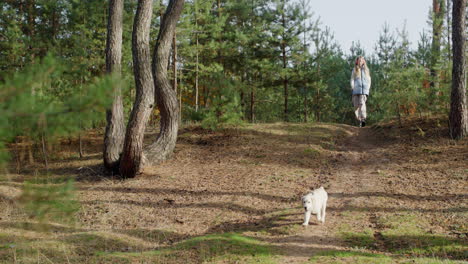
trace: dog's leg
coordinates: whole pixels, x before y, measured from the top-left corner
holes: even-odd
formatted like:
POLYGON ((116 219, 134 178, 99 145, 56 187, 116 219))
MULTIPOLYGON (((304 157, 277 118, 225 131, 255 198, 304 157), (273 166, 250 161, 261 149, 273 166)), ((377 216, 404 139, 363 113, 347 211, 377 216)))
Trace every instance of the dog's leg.
POLYGON ((311 213, 311 211, 305 211, 304 218, 304 223, 301 225, 306 226, 309 224, 311 213))
POLYGON ((322 206, 321 211, 322 211, 321 213, 322 217, 321 222, 323 223, 325 222, 326 210, 326 201, 322 206))
POLYGON ((321 207, 318 211, 317 209, 317 220, 320 221, 321 221, 322 217, 321 219, 321 207))

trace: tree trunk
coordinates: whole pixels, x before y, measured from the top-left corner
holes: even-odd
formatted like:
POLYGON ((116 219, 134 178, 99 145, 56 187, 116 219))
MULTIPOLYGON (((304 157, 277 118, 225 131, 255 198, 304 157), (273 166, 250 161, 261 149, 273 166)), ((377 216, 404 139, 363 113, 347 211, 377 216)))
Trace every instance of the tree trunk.
MULTIPOLYGON (((123 147, 125 128, 124 124, 123 107, 120 82, 114 82, 113 99, 112 107, 106 111, 107 126, 106 127, 104 143, 104 150, 103 154, 104 158, 104 164, 107 170, 118 173, 120 158, 123 147)), ((120 77, 121 68, 122 46, 122 28, 123 0, 110 0, 109 5, 109 12, 107 34, 106 57, 106 73, 114 75, 112 76, 120 77)))
POLYGON ((180 112, 179 119, 179 123, 181 123, 183 118, 182 115, 183 114, 182 109, 183 106, 182 101, 182 90, 183 86, 182 85, 183 75, 182 68, 181 68, 178 76, 179 82, 179 86, 178 84, 179 90, 179 114, 180 112))
POLYGON ((127 178, 134 178, 144 164, 145 160, 143 150, 143 142, 145 129, 154 105, 154 82, 151 67, 151 54, 149 45, 151 21, 153 2, 152 0, 139 0, 134 22, 132 38, 132 47, 134 71, 136 90, 136 95, 134 104, 127 127, 123 151, 120 163, 120 172, 122 177, 127 178))
POLYGON ((198 33, 196 33, 196 63, 195 82, 195 111, 198 112, 199 104, 199 87, 198 83, 199 75, 199 52, 198 47, 199 49, 199 44, 198 33))
POLYGON ((304 88, 304 97, 303 101, 304 111, 304 123, 307 123, 308 121, 308 114, 307 97, 307 87, 305 83, 304 88))
POLYGON ((172 43, 172 62, 173 80, 173 85, 172 83, 173 88, 177 96, 177 48, 176 37, 176 33, 175 31, 173 36, 172 43))
MULTIPOLYGON (((285 36, 283 32, 281 47, 282 52, 283 68, 285 76, 283 76, 284 97, 284 121, 287 122, 289 121, 288 111, 288 78, 286 72, 287 64, 286 53, 286 49, 285 36)), ((285 3, 283 0, 282 5, 282 22, 283 30, 286 30, 286 26, 285 13, 284 15, 285 9, 285 3)))
MULTIPOLYGON (((35 0, 28 0, 30 1, 26 1, 27 9, 27 15, 28 13, 27 19, 28 23, 27 24, 27 35, 29 40, 28 45, 29 45, 30 59, 30 63, 34 63, 35 59, 34 42, 35 29, 36 19, 36 13, 35 0)), ((33 93, 34 95, 34 90, 33 93)))
POLYGON ((46 145, 47 145, 45 137, 45 133, 44 130, 41 134, 42 153, 43 154, 44 162, 45 167, 47 172, 49 172, 48 159, 47 149, 46 145))
MULTIPOLYGON (((288 99, 289 95, 288 86, 288 77, 286 76, 284 76, 283 82, 284 92, 284 121, 287 122, 289 121, 288 99)), ((286 61, 286 54, 284 45, 284 43, 282 47, 283 51, 283 68, 285 71, 287 66, 286 61)), ((286 75, 286 73, 284 74, 286 75)))
POLYGON ((255 123, 255 91, 254 82, 251 78, 250 88, 251 86, 250 97, 250 119, 251 123, 255 123))
POLYGON ((451 27, 452 23, 451 18, 452 5, 451 5, 453 0, 446 0, 446 20, 447 28, 446 26, 447 32, 446 31, 447 39, 447 43, 448 57, 449 61, 452 61, 452 56, 451 37, 451 27))
POLYGON ((437 93, 439 86, 440 65, 437 65, 440 63, 441 51, 441 45, 442 33, 445 11, 445 0, 433 0, 433 12, 432 16, 433 28, 432 48, 431 57, 432 57, 431 62, 431 67, 430 71, 431 77, 431 81, 430 85, 432 89, 432 95, 434 100, 437 93))
POLYGON ((452 86, 451 99, 451 107, 449 116, 450 132, 451 137, 455 139, 462 139, 468 135, 468 116, 466 92, 466 57, 465 50, 466 44, 465 13, 467 0, 453 0, 452 30, 453 52, 452 86))
POLYGON ((196 42, 196 61, 195 80, 195 111, 198 112, 199 104, 199 89, 198 85, 199 65, 199 50, 198 23, 198 12, 196 0, 194 0, 194 5, 195 11, 194 9, 195 22, 195 26, 196 34, 195 32, 196 42))
POLYGON ((169 58, 171 43, 177 22, 183 9, 184 0, 170 0, 166 12, 163 17, 156 43, 152 67, 157 101, 157 105, 161 115, 160 128, 160 132, 155 142, 149 146, 145 153, 148 160, 148 165, 153 165, 170 157, 174 150, 177 138, 179 122, 179 108, 176 93, 172 88, 167 75, 167 66, 169 58))

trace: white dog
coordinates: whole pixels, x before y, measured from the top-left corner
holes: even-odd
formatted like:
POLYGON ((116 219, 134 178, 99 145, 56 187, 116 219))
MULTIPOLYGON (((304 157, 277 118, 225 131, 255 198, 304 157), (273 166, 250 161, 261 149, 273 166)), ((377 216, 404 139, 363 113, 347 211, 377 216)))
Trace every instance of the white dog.
POLYGON ((326 206, 328 198, 328 194, 323 187, 319 187, 321 188, 316 189, 302 197, 302 202, 305 210, 304 219, 304 223, 301 225, 308 226, 311 214, 316 214, 318 219, 321 223, 325 223, 326 210, 326 206))

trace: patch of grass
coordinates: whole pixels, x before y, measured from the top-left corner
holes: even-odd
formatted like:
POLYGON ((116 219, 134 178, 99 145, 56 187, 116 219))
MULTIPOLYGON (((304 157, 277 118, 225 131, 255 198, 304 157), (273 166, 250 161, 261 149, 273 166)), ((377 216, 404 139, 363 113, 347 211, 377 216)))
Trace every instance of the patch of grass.
POLYGON ((273 235, 290 235, 297 234, 301 229, 302 231, 302 226, 297 224, 294 224, 290 225, 285 225, 277 227, 272 228, 268 230, 268 234, 269 233, 273 235))
POLYGON ((373 249, 377 248, 392 253, 421 257, 435 257, 451 259, 468 259, 468 247, 466 243, 459 239, 438 234, 432 234, 426 231, 431 226, 423 217, 409 213, 405 214, 389 215, 381 216, 377 218, 376 223, 382 231, 376 232, 372 229, 367 228, 362 230, 357 230, 345 225, 340 228, 340 236, 351 246, 359 248, 373 249))
POLYGON ((23 186, 23 192, 19 200, 31 219, 35 219, 41 222, 47 222, 48 220, 52 220, 62 222, 74 222, 74 215, 79 209, 80 204, 75 197, 75 192, 74 183, 71 179, 66 182, 61 184, 45 184, 43 185, 27 183, 23 186))
POLYGON ((308 148, 304 149, 303 153, 308 156, 312 157, 316 157, 320 155, 320 151, 316 149, 311 148, 308 148))
POLYGON ((427 147, 425 147, 421 149, 422 151, 422 152, 432 155, 438 154, 442 154, 443 153, 442 151, 427 147))
POLYGON ((342 263, 364 264, 369 264, 380 263, 378 264, 395 263, 391 257, 383 255, 364 252, 354 251, 323 251, 316 255, 310 259, 310 263, 342 263))
POLYGON ((153 251, 149 251, 138 253, 126 253, 122 252, 106 253, 102 252, 98 254, 104 257, 113 257, 129 259, 131 260, 151 259, 151 261, 159 261, 165 263, 200 263, 208 261, 211 263, 216 262, 257 263, 276 263, 271 247, 257 240, 234 233, 227 233, 223 234, 217 234, 195 237, 179 243, 171 247, 153 251))
POLYGON ((447 260, 443 260, 435 258, 408 258, 408 259, 398 256, 389 256, 381 254, 370 253, 366 252, 354 251, 337 251, 334 250, 330 251, 324 251, 314 256, 310 259, 310 263, 325 264, 347 264, 351 263, 356 264, 385 264, 389 263, 414 264, 453 264, 464 263, 460 261, 447 260))
POLYGON ((401 254, 409 254, 415 256, 427 256, 454 259, 468 259, 468 244, 460 239, 454 238, 439 234, 433 234, 426 231, 430 225, 424 218, 413 214, 402 214, 398 215, 384 216, 378 218, 377 223, 384 228, 380 233, 382 241, 386 249, 391 252, 401 254))
POLYGON ((168 231, 154 230, 124 230, 117 232, 83 232, 79 229, 69 227, 52 225, 46 229, 42 229, 43 225, 39 223, 36 224, 16 223, 0 225, 0 263, 136 263, 160 263, 146 256, 132 260, 111 256, 107 257, 106 253, 115 252, 135 252, 143 252, 155 247, 152 242, 158 243, 173 239, 179 239, 180 235, 168 231))
POLYGON ((65 183, 70 180, 70 177, 68 176, 52 175, 43 175, 28 179, 26 182, 28 184, 61 184, 65 183))
POLYGON ((42 239, 32 239, 23 237, 19 235, 12 235, 8 234, 5 238, 4 234, 0 234, 0 263, 67 263, 67 256, 65 252, 69 252, 71 247, 71 246, 57 240, 50 239, 45 237, 42 239))
POLYGON ((374 233, 372 229, 367 228, 362 231, 342 231, 341 230, 340 235, 344 241, 348 244, 353 247, 364 248, 371 249, 375 247, 375 245, 376 241, 374 237, 374 233))
POLYGON ((460 240, 455 239, 440 235, 423 234, 418 236, 398 235, 388 235, 388 233, 383 233, 383 239, 386 247, 389 251, 400 254, 409 254, 415 256, 435 256, 443 258, 456 259, 468 259, 468 246, 460 240))
MULTIPOLYGON (((375 248, 376 241, 374 237, 374 230, 370 228, 366 228, 362 229, 360 228, 354 227, 348 224, 342 224, 338 229, 338 234, 350 247, 365 248, 370 249, 375 248)), ((352 222, 362 222, 367 216, 360 212, 343 212, 340 216, 346 220, 343 221, 352 222)))

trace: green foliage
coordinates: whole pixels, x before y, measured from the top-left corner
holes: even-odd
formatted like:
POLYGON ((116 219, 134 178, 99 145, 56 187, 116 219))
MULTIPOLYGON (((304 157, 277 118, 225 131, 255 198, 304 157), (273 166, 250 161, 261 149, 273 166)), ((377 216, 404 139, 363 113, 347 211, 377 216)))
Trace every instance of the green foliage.
POLYGON ((202 121, 202 127, 207 128, 214 130, 222 127, 235 126, 239 126, 242 122, 241 118, 242 116, 240 106, 239 98, 237 94, 234 89, 235 87, 235 82, 231 80, 226 79, 221 75, 214 80, 213 86, 219 88, 213 92, 213 96, 211 104, 209 109, 206 113, 202 121))
MULTIPOLYGON (((3 113, 0 117, 0 142, 11 142, 18 136, 26 136, 36 140, 42 137, 49 139, 72 134, 83 129, 84 124, 96 122, 104 119, 104 110, 110 102, 112 82, 120 81, 110 77, 97 79, 87 84, 75 84, 67 81, 66 71, 69 67, 63 62, 56 59, 52 56, 46 56, 41 62, 31 65, 24 70, 6 78, 4 83, 0 84, 0 108, 3 113), (53 91, 63 91, 57 94, 53 91)), ((5 149, 0 147, 0 152, 3 158, 0 163, 5 161, 5 149)))
MULTIPOLYGON (((185 120, 205 120, 205 126, 216 127, 216 123, 237 119, 238 109, 234 106, 225 106, 220 110, 218 105, 237 100, 243 120, 254 122, 270 122, 283 120, 285 99, 284 82, 288 84, 288 119, 295 122, 310 121, 353 123, 354 119, 352 108, 349 81, 354 59, 359 55, 365 56, 369 64, 372 78, 371 96, 368 101, 368 115, 371 122, 407 114, 439 112, 446 112, 450 83, 450 58, 440 54, 451 54, 445 35, 447 30, 442 29, 440 50, 433 48, 431 36, 423 31, 417 49, 411 50, 405 28, 394 30, 385 24, 372 54, 364 49, 358 39, 348 51, 342 51, 333 38, 332 29, 322 26, 311 12, 306 1, 278 0, 247 0, 205 1, 186 1, 183 13, 177 27, 179 93, 185 120), (219 74, 235 82, 235 89, 220 89, 217 81, 219 74), (234 118, 221 118, 218 113, 232 110, 234 118), (435 78, 430 77, 429 68, 437 69, 441 74, 435 78), (438 85, 430 88, 425 87, 426 82, 437 81, 438 85), (198 83, 198 106, 195 106, 195 87, 198 83)), ((50 76, 50 85, 38 88, 38 96, 48 105, 50 101, 60 104, 72 95, 80 93, 85 97, 88 85, 105 71, 105 47, 108 4, 99 0, 82 1, 60 0, 55 1, 38 0, 29 2, 15 1, 3 1, 0 6, 0 81, 6 80, 8 76, 27 70, 27 66, 40 61, 51 51, 68 66, 58 70, 65 72, 59 77, 50 76)), ((130 88, 124 90, 123 97, 124 107, 127 113, 132 107, 134 92, 131 50, 131 34, 136 2, 124 0, 122 62, 122 86, 130 88)), ((155 41, 160 18, 160 1, 155 1, 152 21, 151 44, 155 41)), ((81 117, 81 128, 100 125, 81 117)), ((430 23, 440 24, 442 16, 434 16, 431 12, 429 19, 430 23)))
POLYGON ((406 67, 400 64, 392 64, 386 73, 388 77, 388 81, 385 86, 373 93, 374 108, 372 120, 380 120, 386 118, 399 117, 416 113, 416 111, 420 112, 426 109, 427 93, 422 89, 422 85, 424 74, 424 69, 417 65, 406 67))
POLYGON ((76 200, 74 194, 74 186, 72 180, 69 180, 61 184, 36 184, 28 182, 24 184, 22 195, 19 199, 26 212, 30 218, 43 223, 54 221, 69 223, 73 221, 74 215, 79 209, 80 205, 76 200))

